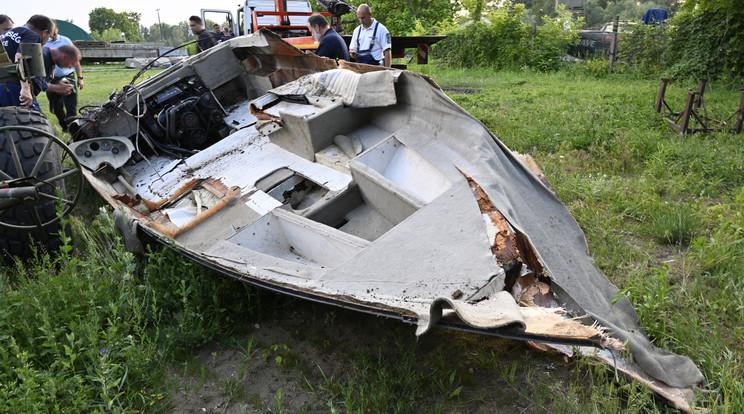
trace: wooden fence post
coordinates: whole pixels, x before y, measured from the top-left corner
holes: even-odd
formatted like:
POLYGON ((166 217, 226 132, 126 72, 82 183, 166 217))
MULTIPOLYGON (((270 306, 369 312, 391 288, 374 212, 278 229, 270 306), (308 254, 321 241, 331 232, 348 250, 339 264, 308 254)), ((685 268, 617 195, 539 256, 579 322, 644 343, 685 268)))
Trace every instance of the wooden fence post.
POLYGON ((616 58, 618 29, 619 25, 619 15, 615 17, 613 27, 613 33, 610 46, 609 60, 608 71, 611 74, 613 70, 613 66, 616 58))

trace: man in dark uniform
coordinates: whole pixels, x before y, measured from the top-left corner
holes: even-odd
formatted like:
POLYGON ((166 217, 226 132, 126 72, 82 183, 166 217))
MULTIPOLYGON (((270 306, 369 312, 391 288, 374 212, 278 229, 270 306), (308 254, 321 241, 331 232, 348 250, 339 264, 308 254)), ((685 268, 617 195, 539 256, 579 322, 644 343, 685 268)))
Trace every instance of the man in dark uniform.
POLYGON ((220 34, 211 32, 205 29, 204 23, 200 17, 194 15, 189 18, 189 26, 191 30, 198 38, 198 51, 201 52, 206 50, 214 46, 218 43, 220 34))
MULTIPOLYGON (((0 37, 2 45, 11 61, 17 61, 21 43, 36 43, 45 44, 56 27, 51 19, 42 15, 33 15, 26 24, 9 30, 0 37)), ((48 90, 48 86, 45 79, 36 79, 31 86, 26 82, 21 82, 16 79, 0 79, 0 106, 18 106, 31 107, 36 110, 41 111, 35 98, 41 90, 48 90)), ((49 90, 66 95, 71 89, 71 85, 56 85, 49 90)), ((45 67, 50 71, 53 64, 52 53, 47 49, 44 54, 45 67)))
POLYGON ((347 46, 343 39, 334 29, 330 27, 325 17, 319 14, 313 14, 308 20, 307 26, 315 40, 319 41, 319 46, 315 53, 320 56, 336 59, 349 60, 349 54, 347 46))

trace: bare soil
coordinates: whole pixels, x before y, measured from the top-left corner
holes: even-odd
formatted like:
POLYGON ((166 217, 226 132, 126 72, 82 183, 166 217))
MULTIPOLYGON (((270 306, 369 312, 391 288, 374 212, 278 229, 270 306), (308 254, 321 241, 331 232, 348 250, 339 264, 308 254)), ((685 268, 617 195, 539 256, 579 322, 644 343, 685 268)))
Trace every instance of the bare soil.
POLYGON ((438 393, 422 392, 417 401, 424 413, 432 406, 448 412, 488 413, 493 412, 516 413, 549 411, 545 398, 558 388, 566 387, 575 364, 560 356, 532 350, 525 343, 440 330, 415 339, 413 327, 396 321, 291 299, 276 298, 272 314, 246 324, 245 331, 209 344, 169 369, 169 381, 172 385, 171 413, 237 413, 298 412, 313 413, 330 412, 330 403, 337 407, 344 405, 323 386, 334 381, 367 381, 354 373, 354 367, 360 357, 378 358, 379 352, 411 352, 400 356, 402 364, 405 358, 414 358, 415 371, 411 375, 422 375, 432 370, 433 361, 444 361, 445 369, 438 372, 457 372, 458 382, 450 388, 462 385, 457 397, 438 393))

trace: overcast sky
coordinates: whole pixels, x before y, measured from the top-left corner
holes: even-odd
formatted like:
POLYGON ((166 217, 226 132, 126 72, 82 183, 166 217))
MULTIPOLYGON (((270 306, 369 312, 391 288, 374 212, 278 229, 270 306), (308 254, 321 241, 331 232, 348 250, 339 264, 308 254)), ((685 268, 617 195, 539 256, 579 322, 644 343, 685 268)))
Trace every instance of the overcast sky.
POLYGON ((113 9, 118 12, 125 11, 133 11, 141 13, 141 24, 148 27, 158 22, 156 9, 160 8, 160 17, 163 23, 174 24, 181 21, 187 20, 190 15, 198 15, 201 8, 220 9, 230 9, 234 14, 241 0, 131 0, 123 1, 101 0, 75 0, 69 1, 59 0, 55 1, 45 0, 3 0, 0 6, 0 14, 8 14, 17 25, 22 25, 32 14, 43 14, 55 19, 69 20, 88 31, 88 13, 93 9, 99 7, 105 7, 113 9))

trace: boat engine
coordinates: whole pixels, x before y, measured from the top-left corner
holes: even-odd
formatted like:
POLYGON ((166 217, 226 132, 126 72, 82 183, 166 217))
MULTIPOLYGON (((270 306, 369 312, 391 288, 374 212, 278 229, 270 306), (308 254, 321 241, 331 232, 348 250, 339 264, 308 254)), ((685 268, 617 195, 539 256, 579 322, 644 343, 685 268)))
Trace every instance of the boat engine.
POLYGON ((197 97, 190 97, 165 107, 157 115, 157 123, 165 134, 166 140, 171 142, 182 148, 193 150, 203 148, 215 138, 220 139, 219 129, 224 126, 223 114, 209 92, 197 97))
POLYGON ((224 113, 222 108, 209 90, 201 82, 196 76, 179 81, 145 100, 147 110, 142 119, 144 123, 143 127, 154 140, 171 147, 175 147, 190 151, 200 150, 225 137, 230 133, 230 128, 224 123, 224 113))

